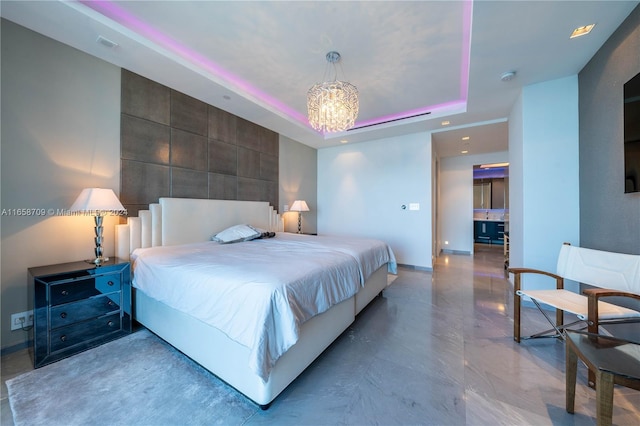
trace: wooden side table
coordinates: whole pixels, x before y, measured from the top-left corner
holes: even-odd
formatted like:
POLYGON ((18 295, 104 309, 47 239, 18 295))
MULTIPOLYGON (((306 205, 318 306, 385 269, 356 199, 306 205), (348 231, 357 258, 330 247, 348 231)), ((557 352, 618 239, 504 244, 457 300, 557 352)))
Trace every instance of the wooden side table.
POLYGON ((595 382, 597 406, 596 411, 598 425, 612 425, 613 393, 614 383, 640 391, 640 344, 603 335, 566 330, 566 412, 574 413, 575 392, 577 369, 577 359, 580 358, 595 374, 595 382))

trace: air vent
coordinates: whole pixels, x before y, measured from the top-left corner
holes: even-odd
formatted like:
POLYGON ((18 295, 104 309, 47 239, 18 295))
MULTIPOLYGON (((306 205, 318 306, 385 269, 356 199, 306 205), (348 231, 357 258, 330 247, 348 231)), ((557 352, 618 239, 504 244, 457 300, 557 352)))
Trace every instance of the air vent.
POLYGON ((100 35, 99 35, 96 41, 101 44, 109 48, 114 48, 118 46, 118 43, 112 41, 100 35))
POLYGON ((410 116, 379 122, 360 126, 357 126, 347 130, 348 131, 349 131, 371 127, 389 123, 423 116, 431 114, 431 112, 424 112, 426 113, 422 113, 410 116))

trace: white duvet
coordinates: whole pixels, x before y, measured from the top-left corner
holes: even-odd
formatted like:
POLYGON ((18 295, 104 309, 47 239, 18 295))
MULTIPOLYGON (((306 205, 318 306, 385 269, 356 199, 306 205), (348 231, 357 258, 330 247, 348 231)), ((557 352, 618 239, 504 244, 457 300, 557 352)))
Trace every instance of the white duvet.
POLYGON ((355 294, 367 278, 381 266, 388 262, 390 272, 395 273, 396 263, 392 250, 382 241, 370 239, 318 236, 278 233, 275 238, 263 239, 231 244, 209 242, 136 249, 132 254, 134 276, 133 285, 151 297, 223 331, 228 337, 250 349, 250 368, 265 381, 278 358, 298 340, 299 326, 307 320, 355 294))

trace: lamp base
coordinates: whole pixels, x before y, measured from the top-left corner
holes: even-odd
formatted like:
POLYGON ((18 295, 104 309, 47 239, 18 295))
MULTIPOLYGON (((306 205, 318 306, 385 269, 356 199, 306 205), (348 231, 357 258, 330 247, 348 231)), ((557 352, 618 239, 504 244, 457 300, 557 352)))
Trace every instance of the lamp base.
POLYGON ((95 226, 94 230, 95 232, 95 236, 94 240, 95 242, 95 246, 94 253, 96 257, 93 259, 89 259, 85 262, 99 266, 109 260, 109 258, 103 256, 103 250, 102 246, 103 238, 103 215, 97 214, 94 219, 95 219, 95 226))

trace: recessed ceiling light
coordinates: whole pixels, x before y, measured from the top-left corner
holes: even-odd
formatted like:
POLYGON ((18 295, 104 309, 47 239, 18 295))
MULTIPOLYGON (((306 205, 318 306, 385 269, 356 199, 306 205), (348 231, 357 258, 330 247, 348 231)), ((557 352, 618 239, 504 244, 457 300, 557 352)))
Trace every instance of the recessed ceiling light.
POLYGON ((463 150, 462 149, 461 154, 467 154, 468 152, 468 150, 463 150))
POLYGON ((503 163, 484 164, 480 165, 480 168, 494 168, 510 166, 509 165, 508 161, 503 163))
POLYGON ((441 125, 446 126, 446 125, 450 125, 450 121, 446 120, 444 121, 443 122, 442 120, 441 125))
POLYGON ((588 25, 576 28, 572 33, 570 37, 570 39, 585 35, 590 33, 590 31, 594 28, 595 24, 591 24, 589 25, 588 25))
POLYGON ((340 143, 344 144, 348 143, 348 140, 344 139, 343 139, 339 141, 341 142, 340 143))
POLYGON ((232 98, 228 95, 223 95, 223 99, 228 100, 229 100, 232 98))
POLYGON ((469 136, 466 136, 462 137, 462 141, 463 139, 465 141, 470 139, 470 137, 469 136))

